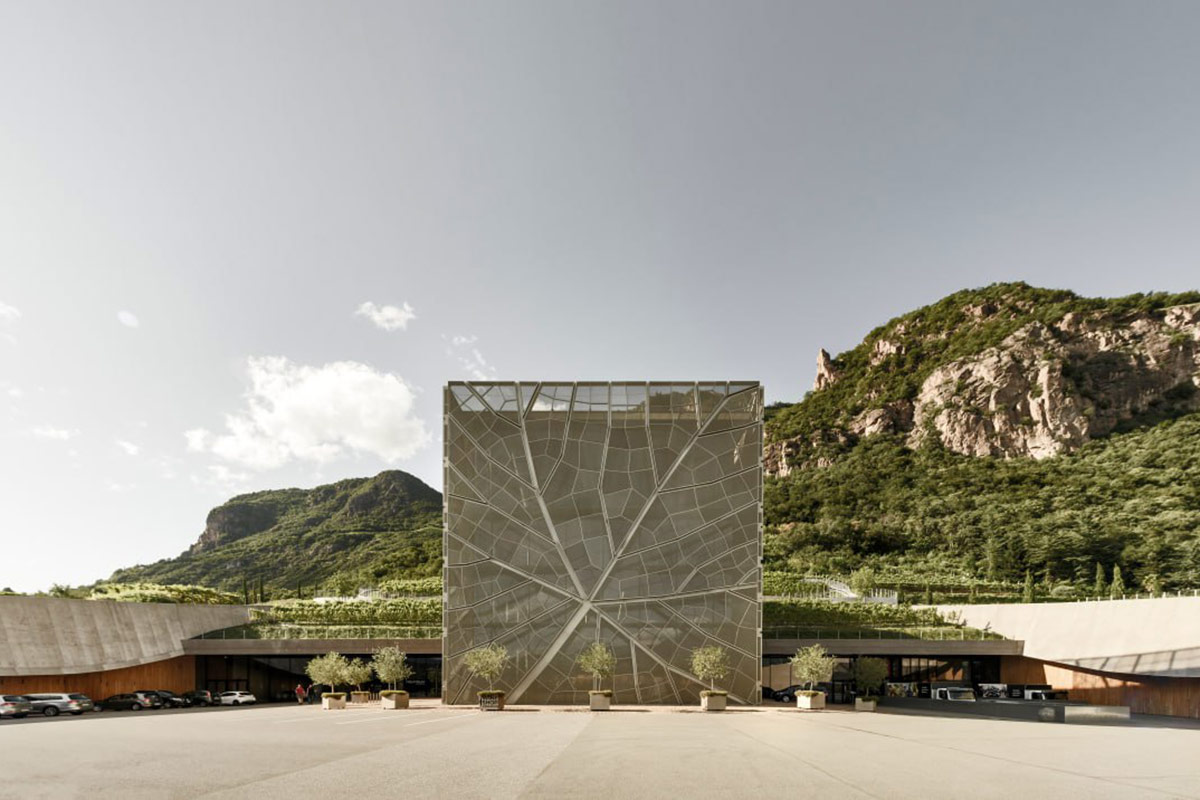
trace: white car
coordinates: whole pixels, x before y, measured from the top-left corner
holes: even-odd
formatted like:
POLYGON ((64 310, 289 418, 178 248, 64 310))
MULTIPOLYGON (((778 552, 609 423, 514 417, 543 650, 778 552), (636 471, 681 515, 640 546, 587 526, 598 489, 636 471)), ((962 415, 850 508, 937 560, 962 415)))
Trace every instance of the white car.
POLYGON ((251 693, 244 691, 227 691, 219 694, 219 701, 221 705, 235 705, 252 704, 256 703, 256 697, 251 693))

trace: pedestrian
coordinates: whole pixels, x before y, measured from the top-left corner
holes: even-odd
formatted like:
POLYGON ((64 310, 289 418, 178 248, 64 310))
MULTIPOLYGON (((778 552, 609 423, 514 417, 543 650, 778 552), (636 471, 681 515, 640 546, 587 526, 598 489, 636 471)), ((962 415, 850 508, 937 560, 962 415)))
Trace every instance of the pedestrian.
POLYGON ((298 683, 295 688, 294 693, 295 691, 296 700, 298 704, 304 704, 306 700, 306 691, 302 685, 298 683))

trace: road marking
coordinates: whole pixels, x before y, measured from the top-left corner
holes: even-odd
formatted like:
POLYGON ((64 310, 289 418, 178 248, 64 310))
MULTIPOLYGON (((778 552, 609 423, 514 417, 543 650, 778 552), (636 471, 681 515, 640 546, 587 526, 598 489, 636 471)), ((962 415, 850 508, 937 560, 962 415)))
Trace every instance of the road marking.
POLYGON ((475 711, 470 711, 469 714, 456 714, 453 716, 439 718, 441 720, 423 720, 420 722, 410 722, 403 727, 409 728, 415 725, 413 724, 427 724, 433 722, 444 722, 447 720, 457 720, 457 718, 464 717, 475 716, 475 711))
POLYGON ((378 715, 372 715, 372 717, 367 719, 358 719, 334 723, 337 725, 359 724, 393 720, 398 718, 402 719, 409 716, 421 716, 434 712, 431 710, 418 711, 403 715, 397 714, 378 712, 378 715))

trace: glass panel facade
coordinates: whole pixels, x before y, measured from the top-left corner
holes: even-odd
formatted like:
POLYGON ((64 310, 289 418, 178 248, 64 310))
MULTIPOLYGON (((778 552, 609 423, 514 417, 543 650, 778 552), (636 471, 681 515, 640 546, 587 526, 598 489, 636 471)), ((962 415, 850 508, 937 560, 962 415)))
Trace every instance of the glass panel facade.
POLYGON ((758 703, 761 617, 762 388, 758 383, 452 383, 445 390, 445 532, 444 700, 448 703, 472 703, 483 684, 464 669, 463 658, 467 651, 494 641, 507 647, 511 664, 496 685, 508 691, 510 703, 584 704, 592 681, 575 666, 579 652, 596 640, 610 645, 618 659, 612 684, 618 703, 693 703, 704 684, 691 674, 690 653, 700 646, 717 645, 727 650, 732 671, 720 684, 736 701, 758 703))

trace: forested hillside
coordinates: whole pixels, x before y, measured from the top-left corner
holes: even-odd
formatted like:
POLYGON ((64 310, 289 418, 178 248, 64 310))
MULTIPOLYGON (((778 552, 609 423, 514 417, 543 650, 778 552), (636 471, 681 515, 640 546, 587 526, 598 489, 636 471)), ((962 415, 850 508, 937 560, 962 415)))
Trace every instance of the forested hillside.
MULTIPOLYGON (((1012 283, 957 293, 871 330, 860 345, 833 358, 821 352, 815 389, 795 404, 777 404, 767 412, 765 515, 767 568, 778 572, 831 574, 898 588, 911 598, 958 591, 1013 600, 1022 593, 1062 599, 1104 591, 1117 575, 1128 592, 1200 587, 1200 293, 1135 295, 1110 301, 1012 283)), ((237 497, 213 510, 195 546, 177 558, 118 571, 112 581, 199 584, 247 595, 260 583, 276 595, 309 594, 317 586, 341 591, 441 573, 441 496, 413 476, 394 471, 305 490, 266 491, 237 497)))
POLYGON ((361 586, 374 586, 387 579, 441 575, 441 494, 414 477, 401 471, 386 471, 372 478, 346 480, 308 490, 292 489, 259 492, 236 497, 212 510, 198 542, 178 557, 116 571, 110 581, 125 583, 147 581, 169 584, 199 584, 242 594, 255 591, 260 583, 275 594, 310 594, 317 586, 349 592, 361 586))
POLYGON ((1200 309, 1197 295, 1143 295, 1104 301, 1010 283, 958 294, 880 326, 853 350, 826 362, 816 388, 802 402, 769 411, 765 503, 767 567, 845 575, 867 566, 879 582, 890 585, 955 584, 990 581, 1023 582, 1028 572, 1043 597, 1072 583, 1081 594, 1096 588, 1097 570, 1108 583, 1118 566, 1129 592, 1200 586, 1200 414, 1195 413, 1200 372, 1200 309))

